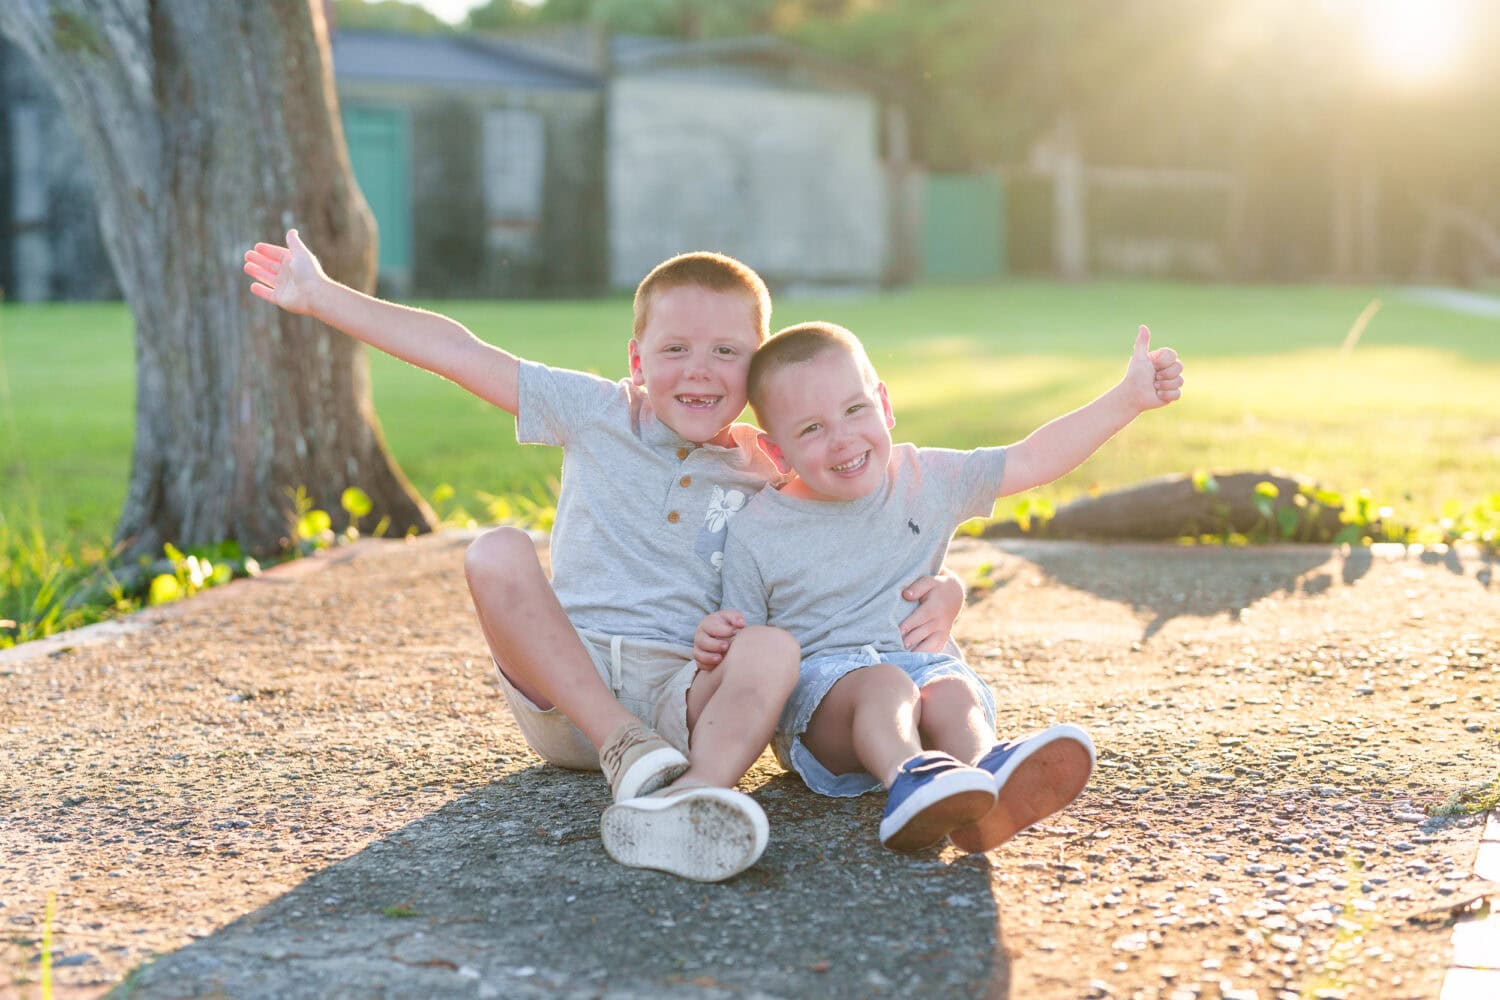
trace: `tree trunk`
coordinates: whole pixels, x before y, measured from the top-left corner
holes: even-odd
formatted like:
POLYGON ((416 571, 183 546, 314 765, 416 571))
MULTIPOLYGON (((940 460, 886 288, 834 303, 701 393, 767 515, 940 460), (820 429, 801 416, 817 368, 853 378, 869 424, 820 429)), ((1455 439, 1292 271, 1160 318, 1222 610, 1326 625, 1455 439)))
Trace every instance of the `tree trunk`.
POLYGON ((137 368, 136 432, 129 492, 115 535, 127 554, 159 552, 163 541, 185 546, 235 539, 251 551, 273 550, 290 531, 293 492, 300 486, 343 527, 340 493, 348 485, 363 488, 395 532, 430 529, 434 517, 388 456, 372 409, 366 355, 358 343, 309 319, 287 315, 250 296, 241 268, 243 252, 258 239, 279 239, 289 226, 298 226, 331 275, 357 288, 372 289, 376 258, 373 219, 353 180, 334 94, 326 23, 317 0, 272 0, 251 4, 211 4, 196 0, 3 0, 0 27, 34 58, 62 99, 89 156, 104 240, 136 322, 137 368))

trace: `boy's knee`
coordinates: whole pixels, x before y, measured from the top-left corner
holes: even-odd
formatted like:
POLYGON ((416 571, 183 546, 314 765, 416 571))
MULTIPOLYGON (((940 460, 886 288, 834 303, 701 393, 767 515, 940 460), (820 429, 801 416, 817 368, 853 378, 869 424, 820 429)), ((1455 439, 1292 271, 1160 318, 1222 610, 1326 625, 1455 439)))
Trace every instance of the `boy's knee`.
POLYGON ((924 714, 936 713, 962 715, 980 706, 979 700, 968 683, 960 677, 939 677, 924 685, 920 690, 921 703, 924 714))
POLYGON ((867 691, 878 691, 887 697, 903 699, 915 702, 920 700, 921 694, 913 681, 901 668, 889 663, 880 663, 859 669, 853 676, 859 677, 861 685, 867 691))
POLYGON ((746 663, 745 669, 753 670, 759 682, 767 686, 781 687, 789 694, 797 682, 800 664, 800 648, 796 640, 783 629, 767 626, 749 626, 734 636, 732 649, 737 652, 736 661, 746 663))
POLYGON ((465 554, 464 567, 466 576, 471 588, 480 582, 503 582, 514 578, 517 566, 525 566, 527 561, 537 562, 536 548, 531 538, 524 530, 512 527, 498 527, 486 531, 469 544, 465 554))

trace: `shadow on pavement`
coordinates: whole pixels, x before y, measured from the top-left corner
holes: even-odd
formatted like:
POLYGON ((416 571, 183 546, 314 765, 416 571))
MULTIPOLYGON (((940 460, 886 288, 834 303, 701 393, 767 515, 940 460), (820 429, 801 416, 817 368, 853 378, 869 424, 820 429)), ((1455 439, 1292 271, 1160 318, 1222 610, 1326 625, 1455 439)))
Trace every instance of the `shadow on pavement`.
MULTIPOLYGON (((1285 546, 1257 551, 1259 573, 1246 574, 1239 549, 1205 546, 1170 547, 1149 546, 1152 557, 1149 572, 1140 571, 1141 546, 1125 544, 1104 546, 1069 542, 1009 543, 1005 550, 1028 561, 1056 582, 1127 606, 1149 620, 1141 637, 1148 641, 1172 619, 1184 615, 1207 617, 1226 613, 1235 618, 1263 598, 1319 594, 1333 588, 1336 575, 1344 585, 1353 585, 1371 569, 1372 557, 1368 548, 1354 548, 1344 555, 1325 546, 1285 546)), ((996 573, 992 578, 998 591, 1015 579, 1018 569, 1007 575, 996 573)))
POLYGON ((598 839, 598 818, 608 799, 599 778, 538 765, 471 792, 308 879, 293 891, 204 938, 137 970, 114 994, 125 997, 251 997, 862 996, 1008 997, 1009 973, 987 857, 897 856, 880 848, 874 834, 881 804, 877 795, 855 800, 818 799, 790 775, 774 779, 755 792, 771 819, 771 843, 759 864, 726 884, 710 885, 618 866, 607 860, 598 839))

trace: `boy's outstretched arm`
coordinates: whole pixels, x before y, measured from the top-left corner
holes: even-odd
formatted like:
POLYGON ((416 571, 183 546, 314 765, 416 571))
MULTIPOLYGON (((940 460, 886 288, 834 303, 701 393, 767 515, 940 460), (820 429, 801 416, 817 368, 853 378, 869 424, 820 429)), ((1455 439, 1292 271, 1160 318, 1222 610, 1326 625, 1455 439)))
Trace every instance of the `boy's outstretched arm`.
POLYGON ((252 278, 251 293, 292 313, 308 315, 382 351, 455 382, 477 396, 513 414, 518 408, 519 359, 478 339, 460 323, 442 315, 373 298, 327 277, 317 260, 293 229, 288 231, 286 246, 258 242, 245 256, 244 272, 252 278))
POLYGON ((1047 423, 1007 450, 999 496, 1009 495, 1049 483, 1077 467, 1109 439, 1142 412, 1167 405, 1181 396, 1183 367, 1174 350, 1167 347, 1149 351, 1149 329, 1141 325, 1125 375, 1119 383, 1089 404, 1047 423))

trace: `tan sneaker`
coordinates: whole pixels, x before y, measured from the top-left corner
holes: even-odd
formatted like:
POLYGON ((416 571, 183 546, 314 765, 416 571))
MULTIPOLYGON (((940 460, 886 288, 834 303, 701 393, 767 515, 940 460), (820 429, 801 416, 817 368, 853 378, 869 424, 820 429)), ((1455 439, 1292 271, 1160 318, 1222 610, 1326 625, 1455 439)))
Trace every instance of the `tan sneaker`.
POLYGON ((729 878, 756 863, 768 842, 768 823, 762 808, 746 794, 718 787, 665 788, 649 796, 615 803, 605 811, 601 820, 601 839, 610 858, 625 866, 656 869, 695 881, 716 882, 729 878))
POLYGON ((671 783, 688 768, 688 760, 683 754, 641 722, 624 724, 612 734, 599 753, 601 767, 610 785, 615 803, 649 794, 671 783))

